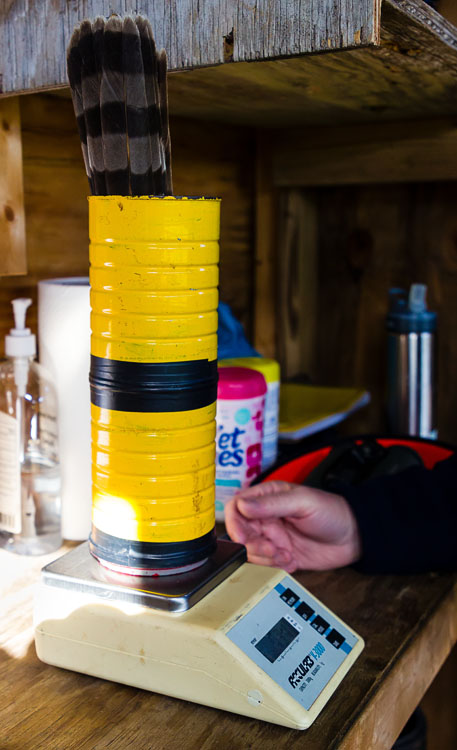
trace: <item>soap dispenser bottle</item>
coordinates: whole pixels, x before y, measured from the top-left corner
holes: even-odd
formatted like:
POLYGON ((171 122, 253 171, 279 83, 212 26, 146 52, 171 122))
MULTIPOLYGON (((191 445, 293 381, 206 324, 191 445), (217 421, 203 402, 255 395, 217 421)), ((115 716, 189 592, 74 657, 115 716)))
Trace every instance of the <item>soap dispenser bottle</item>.
POLYGON ((26 555, 39 555, 58 549, 61 543, 61 529, 60 470, 58 454, 57 415, 57 396, 53 385, 43 367, 34 360, 36 353, 36 338, 25 325, 26 312, 32 300, 20 298, 12 301, 15 326, 5 338, 5 360, 0 363, 0 546, 13 552, 26 555))

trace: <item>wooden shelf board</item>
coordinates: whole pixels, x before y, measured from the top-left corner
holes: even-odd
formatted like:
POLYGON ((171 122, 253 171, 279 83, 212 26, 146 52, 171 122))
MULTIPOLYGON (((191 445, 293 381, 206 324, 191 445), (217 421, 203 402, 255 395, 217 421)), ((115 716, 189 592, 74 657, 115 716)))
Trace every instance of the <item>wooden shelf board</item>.
MULTIPOLYGON (((422 0, 383 0, 378 45, 370 44, 364 36, 366 46, 345 49, 346 44, 327 52, 315 54, 298 54, 247 62, 229 62, 173 72, 169 76, 170 112, 175 115, 266 128, 307 125, 417 119, 457 115, 457 29, 422 0)), ((264 47, 261 54, 234 53, 233 59, 243 60, 274 56, 264 47)), ((53 87, 64 86, 65 74, 60 74, 53 87)), ((311 50, 322 49, 312 45, 311 50)))
POLYGON ((457 30, 423 2, 405 3, 401 0, 384 0, 383 4, 380 46, 251 63, 240 63, 179 73, 170 75, 171 112, 178 115, 189 115, 258 127, 283 127, 305 125, 403 120, 457 115, 457 30), (422 14, 418 18, 411 10, 420 5, 422 14))
MULTIPOLYGON (((379 36, 379 11, 381 0, 361 0, 349 3, 344 0, 320 0, 312 2, 297 0, 209 0, 170 2, 166 0, 143 0, 140 11, 150 20, 157 45, 167 50, 170 69, 175 70, 218 64, 231 60, 238 61, 264 59, 282 55, 291 55, 377 43, 379 36)), ((66 84, 65 53, 73 29, 81 20, 111 13, 137 13, 138 4, 133 0, 112 0, 108 5, 105 0, 87 0, 83 3, 64 0, 29 0, 27 14, 23 9, 23 2, 15 0, 2 4, 0 12, 0 47, 4 52, 0 64, 2 92, 9 93, 56 86, 66 84)))

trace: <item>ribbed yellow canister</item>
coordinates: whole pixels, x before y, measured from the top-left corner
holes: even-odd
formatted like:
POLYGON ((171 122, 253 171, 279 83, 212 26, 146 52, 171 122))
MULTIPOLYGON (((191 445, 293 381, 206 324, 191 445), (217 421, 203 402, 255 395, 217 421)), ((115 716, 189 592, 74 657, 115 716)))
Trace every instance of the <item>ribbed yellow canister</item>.
POLYGON ((219 231, 220 200, 201 198, 93 196, 89 200, 91 312, 91 377, 93 474, 92 554, 110 564, 138 568, 172 568, 190 564, 207 556, 214 546, 215 405, 217 388, 217 327, 219 231))

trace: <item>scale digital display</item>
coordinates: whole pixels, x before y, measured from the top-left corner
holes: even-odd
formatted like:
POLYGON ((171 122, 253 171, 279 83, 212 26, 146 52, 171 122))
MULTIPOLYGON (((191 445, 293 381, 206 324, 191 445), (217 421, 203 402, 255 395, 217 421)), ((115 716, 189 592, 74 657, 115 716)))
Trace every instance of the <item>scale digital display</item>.
POLYGON ((261 653, 273 664, 277 659, 299 634, 299 631, 289 622, 285 618, 281 618, 274 626, 254 647, 261 653))
POLYGON ((290 695, 308 710, 344 662, 358 641, 357 636, 346 628, 342 622, 293 579, 285 577, 227 632, 227 636, 253 661, 290 695))

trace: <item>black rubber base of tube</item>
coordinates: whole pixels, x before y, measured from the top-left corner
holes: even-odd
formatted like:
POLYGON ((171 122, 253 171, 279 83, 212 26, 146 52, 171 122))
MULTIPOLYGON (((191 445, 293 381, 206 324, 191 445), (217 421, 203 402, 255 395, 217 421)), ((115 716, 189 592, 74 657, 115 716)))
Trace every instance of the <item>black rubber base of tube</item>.
POLYGON ((159 543, 143 542, 123 539, 102 532, 93 525, 89 539, 89 548, 92 555, 101 561, 131 568, 144 569, 158 569, 162 570, 183 567, 200 561, 212 555, 216 548, 216 534, 215 529, 201 537, 187 541, 171 543, 159 543))

